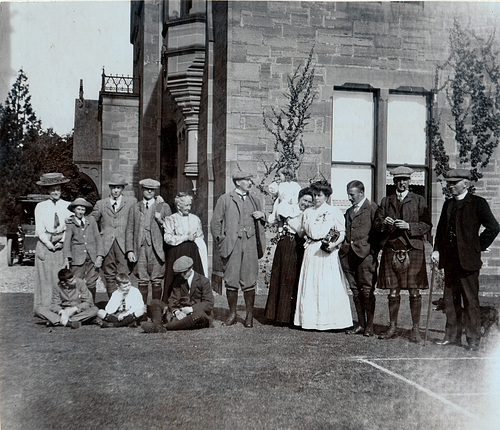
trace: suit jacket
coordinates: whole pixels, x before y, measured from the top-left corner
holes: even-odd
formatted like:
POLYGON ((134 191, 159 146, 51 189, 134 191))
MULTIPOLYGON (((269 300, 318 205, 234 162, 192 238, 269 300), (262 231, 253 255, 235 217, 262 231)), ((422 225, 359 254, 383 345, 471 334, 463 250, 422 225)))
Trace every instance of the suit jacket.
POLYGON ((98 256, 104 256, 103 244, 101 236, 98 230, 97 224, 94 218, 90 216, 86 216, 83 228, 80 225, 76 223, 75 216, 67 220, 66 227, 66 232, 64 242, 64 258, 69 258, 72 265, 83 265, 88 254, 93 264, 98 256))
POLYGON ((168 301, 168 308, 172 313, 175 309, 179 309, 186 306, 192 306, 194 311, 201 310, 208 314, 212 311, 214 304, 214 300, 210 282, 207 278, 195 272, 194 273, 190 289, 186 280, 177 275, 173 284, 173 289, 168 301))
POLYGON ((355 214, 353 205, 345 212, 346 227, 346 234, 345 239, 339 252, 340 257, 346 255, 350 249, 359 257, 362 259, 366 258, 372 251, 375 252, 378 250, 378 244, 373 226, 378 205, 366 199, 363 204, 355 214))
MULTIPOLYGON (((127 253, 131 251, 135 253, 136 257, 139 258, 139 250, 145 238, 145 230, 141 228, 141 221, 144 216, 145 209, 142 200, 131 207, 128 217, 125 238, 125 252, 127 253)), ((164 243, 163 239, 162 224, 165 217, 171 215, 171 210, 169 205, 164 202, 158 202, 155 197, 151 212, 151 237, 152 245, 157 255, 161 261, 165 261, 164 243), (160 220, 155 219, 155 213, 159 213, 160 220)))
POLYGON ((100 227, 100 230, 103 241, 104 255, 108 254, 113 243, 116 240, 121 250, 125 253, 125 232, 127 224, 129 211, 132 206, 137 203, 137 199, 135 197, 127 196, 122 196, 121 204, 116 213, 112 208, 109 197, 101 200, 97 201, 91 214, 95 219, 100 227))
MULTIPOLYGON (((243 209, 243 204, 242 200, 234 190, 221 196, 217 202, 210 225, 212 234, 221 257, 226 258, 230 256, 233 250, 238 237, 240 217, 243 209)), ((257 220, 255 224, 258 247, 258 258, 262 258, 266 245, 266 239, 264 226, 265 220, 257 220)), ((260 201, 249 193, 248 195, 256 210, 262 211, 260 201)))
POLYGON ((88 289, 84 280, 77 278, 75 288, 70 289, 62 288, 58 283, 57 287, 53 288, 52 295, 52 299, 50 307, 50 311, 57 313, 62 309, 77 306, 82 311, 88 309, 94 305, 92 295, 88 289))
MULTIPOLYGON (((428 233, 432 227, 429 211, 425 199, 421 196, 411 192, 410 191, 402 203, 402 219, 410 224, 410 228, 407 232, 409 241, 411 246, 416 249, 424 250, 424 235, 428 233)), ((383 224, 384 218, 389 217, 396 219, 400 217, 397 210, 397 198, 396 193, 383 198, 381 203, 376 213, 376 217, 374 223, 377 230, 382 233, 380 247, 384 247, 390 234, 398 229, 396 227, 383 224)))
MULTIPOLYGON (((493 241, 498 234, 500 230, 499 224, 493 215, 487 202, 484 198, 468 193, 463 200, 463 204, 457 208, 455 221, 456 227, 456 236, 459 261, 460 265, 464 270, 473 271, 479 270, 482 264, 481 259, 481 251, 484 251, 493 241), (485 228, 481 234, 478 233, 481 225, 485 228)), ((443 268, 446 255, 446 244, 448 228, 451 216, 453 199, 448 199, 444 204, 437 227, 434 249, 440 252, 440 259, 439 268, 443 268)))

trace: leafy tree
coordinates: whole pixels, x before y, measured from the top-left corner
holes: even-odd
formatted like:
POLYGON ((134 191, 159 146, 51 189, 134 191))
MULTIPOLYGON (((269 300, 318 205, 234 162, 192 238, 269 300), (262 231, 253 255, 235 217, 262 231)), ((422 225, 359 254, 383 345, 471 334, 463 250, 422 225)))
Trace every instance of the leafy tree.
POLYGON ((264 187, 267 178, 284 167, 290 167, 295 173, 299 169, 304 151, 302 135, 310 117, 309 108, 313 102, 316 95, 313 91, 313 87, 315 72, 315 67, 312 63, 314 48, 313 47, 304 66, 298 66, 292 77, 287 76, 288 93, 284 94, 288 101, 288 108, 278 110, 271 106, 272 115, 268 116, 263 111, 263 125, 274 137, 275 141, 274 146, 275 160, 269 165, 264 162, 265 168, 265 173, 261 182, 256 187, 267 196, 268 192, 264 187))
POLYGON ((70 201, 82 195, 92 203, 96 201, 98 196, 93 187, 80 174, 78 168, 73 162, 73 135, 60 136, 51 129, 42 130, 41 121, 37 118, 31 103, 28 80, 22 68, 9 93, 4 106, 0 105, 0 233, 17 229, 17 218, 19 209, 16 205, 17 200, 20 196, 36 192, 45 192, 37 188, 36 183, 43 173, 60 172, 71 180, 63 189, 64 197, 70 201))
MULTIPOLYGON (((470 165, 472 180, 476 181, 483 176, 482 170, 489 164, 492 155, 499 142, 500 132, 500 69, 497 56, 493 46, 494 34, 486 40, 476 35, 472 30, 462 29, 456 20, 450 34, 450 44, 451 52, 449 57, 445 63, 437 68, 436 75, 435 92, 445 91, 447 101, 450 105, 453 118, 453 124, 449 124, 450 129, 454 132, 458 150, 458 164, 470 165), (440 84, 440 74, 445 74, 444 82, 440 84)), ((440 119, 435 119, 428 122, 427 130, 431 141, 431 151, 436 162, 435 167, 436 174, 440 175, 449 169, 449 157, 445 151, 443 139, 439 131, 440 119)))
POLYGON ((37 118, 31 104, 31 100, 27 78, 22 68, 9 93, 4 106, 0 105, 0 205, 2 209, 0 213, 0 225, 8 225, 15 215, 16 200, 19 196, 28 192, 36 176, 36 172, 32 162, 25 152, 34 146, 41 129, 41 122, 37 118))

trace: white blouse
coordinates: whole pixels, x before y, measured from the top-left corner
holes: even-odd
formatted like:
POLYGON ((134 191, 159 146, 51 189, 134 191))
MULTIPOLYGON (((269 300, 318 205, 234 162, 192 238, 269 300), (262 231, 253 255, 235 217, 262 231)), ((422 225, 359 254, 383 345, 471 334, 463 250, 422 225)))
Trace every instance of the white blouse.
POLYGON ((195 238, 199 238, 203 239, 204 235, 200 218, 193 214, 188 214, 187 216, 183 216, 177 212, 165 218, 164 223, 164 239, 167 244, 172 246, 176 246, 186 241, 187 241, 189 235, 194 234, 195 238))
POLYGON ((45 245, 51 244, 50 235, 64 232, 66 228, 66 219, 74 213, 68 210, 68 206, 70 202, 60 199, 55 202, 50 199, 39 203, 35 206, 35 228, 36 234, 45 245), (56 213, 59 219, 59 226, 55 228, 54 223, 56 213))

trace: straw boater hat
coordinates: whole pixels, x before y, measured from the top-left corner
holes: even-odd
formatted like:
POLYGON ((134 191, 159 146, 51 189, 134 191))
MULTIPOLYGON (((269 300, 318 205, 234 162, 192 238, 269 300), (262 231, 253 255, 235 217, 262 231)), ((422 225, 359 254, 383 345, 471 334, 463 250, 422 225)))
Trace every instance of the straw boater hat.
POLYGON ((124 176, 118 173, 114 173, 111 178, 108 182, 108 185, 111 186, 127 186, 128 184, 125 179, 124 176))
POLYGON ((68 206, 68 210, 74 212, 74 209, 78 206, 82 206, 86 208, 86 214, 90 212, 93 208, 92 204, 83 198, 77 198, 68 206))
POLYGON ((63 174, 61 173, 54 172, 50 173, 44 174, 40 177, 40 181, 37 181, 37 185, 42 186, 50 186, 63 184, 69 182, 69 179, 65 178, 63 174))
POLYGON ((139 185, 140 185, 144 188, 155 189, 160 187, 160 182, 150 178, 148 178, 140 181, 139 180, 139 185))
POLYGON ((399 166, 390 172, 394 179, 397 178, 410 178, 412 173, 415 171, 409 167, 405 166, 399 166))
POLYGON ((176 273, 180 273, 185 272, 191 268, 194 264, 193 259, 187 256, 182 256, 176 260, 173 264, 173 271, 176 273))
POLYGON ((451 169, 443 175, 446 181, 451 182, 457 182, 464 179, 470 180, 471 178, 471 174, 469 170, 465 169, 451 169))

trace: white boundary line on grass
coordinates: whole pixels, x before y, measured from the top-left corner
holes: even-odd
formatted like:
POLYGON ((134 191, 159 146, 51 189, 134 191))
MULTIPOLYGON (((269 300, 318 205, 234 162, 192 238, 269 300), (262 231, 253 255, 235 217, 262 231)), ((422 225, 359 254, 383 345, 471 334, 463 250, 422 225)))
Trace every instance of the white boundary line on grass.
POLYGON ((484 423, 484 420, 479 417, 456 404, 452 402, 438 394, 422 386, 415 382, 408 379, 377 364, 367 359, 359 358, 358 361, 369 365, 375 368, 400 380, 401 380, 425 393, 430 396, 438 400, 469 417, 484 423))

